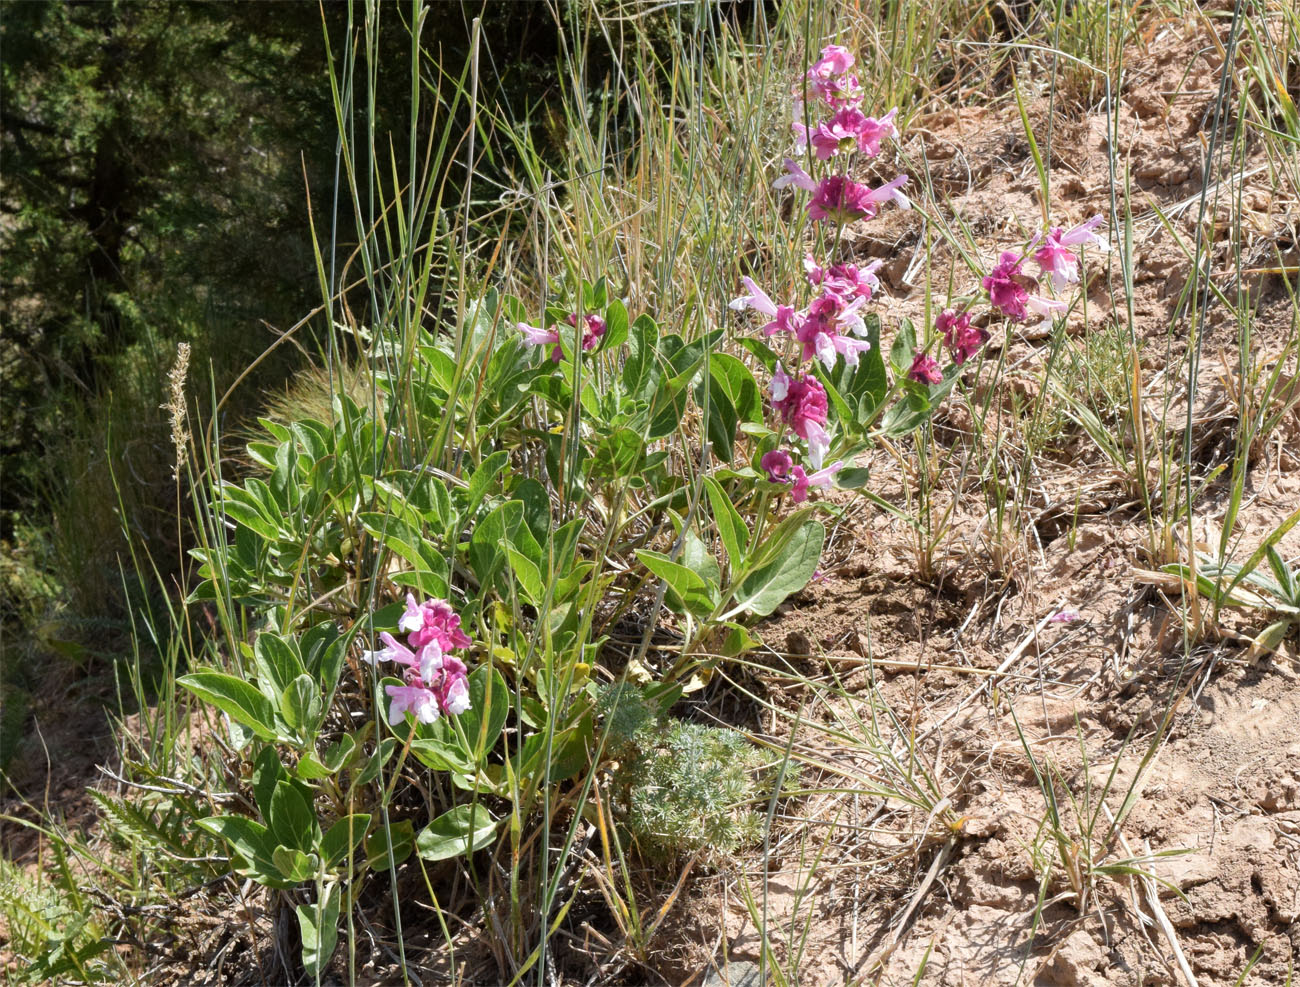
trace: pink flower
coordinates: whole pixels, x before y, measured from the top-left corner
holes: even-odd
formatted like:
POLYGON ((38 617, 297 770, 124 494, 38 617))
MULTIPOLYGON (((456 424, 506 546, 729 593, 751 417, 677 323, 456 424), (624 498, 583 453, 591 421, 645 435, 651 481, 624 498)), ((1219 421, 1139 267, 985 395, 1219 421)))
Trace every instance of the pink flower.
POLYGON ((395 726, 403 720, 406 713, 410 712, 419 722, 428 724, 436 721, 439 716, 439 706, 437 696, 433 691, 420 684, 412 685, 387 685, 385 691, 392 700, 389 711, 389 724, 395 726))
POLYGON ((800 379, 790 378, 779 363, 774 373, 771 388, 773 408, 796 435, 808 442, 810 460, 815 467, 819 467, 830 444, 830 438, 824 427, 827 421, 828 405, 826 392, 818 380, 810 374, 804 374, 800 379))
POLYGON ((1028 309, 1042 316, 1046 322, 1057 316, 1064 314, 1069 306, 1064 301, 1037 295, 1030 295, 1026 302, 1028 309))
POLYGON ((453 656, 445 656, 440 670, 441 674, 435 685, 433 680, 428 680, 432 684, 437 695, 438 703, 444 713, 451 715, 457 715, 469 709, 471 705, 468 689, 466 666, 458 659, 453 656))
POLYGON ((415 601, 413 595, 408 595, 406 611, 399 626, 410 631, 408 639, 412 647, 419 648, 434 642, 444 651, 471 646, 472 641, 461 629, 461 620, 446 600, 432 599, 418 605, 420 624, 415 628, 412 610, 415 601))
POLYGON ((1105 239, 1093 232, 1103 221, 1103 215, 1099 215, 1066 231, 1056 228, 1051 229, 1044 239, 1042 247, 1033 255, 1044 276, 1050 276, 1053 287, 1059 291, 1078 281, 1078 257, 1072 248, 1086 244, 1091 244, 1104 251, 1109 249, 1105 239))
POLYGON ((859 335, 867 333, 865 323, 857 313, 867 300, 859 296, 848 303, 836 293, 826 290, 809 307, 808 315, 794 327, 795 335, 803 344, 802 359, 818 358, 829 369, 833 368, 838 354, 843 354, 849 365, 856 366, 859 353, 870 349, 870 341, 845 336, 843 330, 847 328, 859 335))
POLYGON ((897 139, 899 135, 895 122, 898 110, 896 106, 883 116, 879 118, 865 117, 860 125, 856 136, 859 151, 865 155, 874 157, 880 153, 881 141, 886 138, 897 139))
POLYGON ((826 79, 845 73, 855 65, 855 57, 847 48, 837 45, 827 45, 821 50, 820 57, 811 67, 808 73, 809 80, 826 79))
POLYGON ((859 130, 867 118, 860 110, 853 108, 844 108, 835 113, 830 120, 821 122, 813 131, 811 139, 816 156, 822 160, 827 160, 843 152, 851 151, 857 145, 859 130))
MULTIPOLYGON (((519 321, 515 327, 524 334, 524 340, 527 345, 552 346, 550 357, 553 362, 560 362, 564 352, 559 344, 560 336, 554 328, 544 330, 519 321)), ((584 330, 582 344, 582 350, 587 351, 593 349, 607 330, 603 319, 594 315, 585 315, 584 320, 584 330)), ((578 316, 575 312, 564 319, 569 326, 576 327, 578 316)))
POLYGON ((899 189, 909 180, 905 173, 878 189, 873 189, 840 175, 829 176, 821 181, 807 207, 809 217, 814 220, 832 219, 839 223, 860 219, 870 219, 876 215, 879 204, 893 200, 903 209, 910 208, 910 202, 899 189))
POLYGON ((988 291, 992 307, 1006 317, 1021 322, 1026 318, 1029 293, 1026 286, 1035 284, 1034 280, 1022 274, 1021 269, 1022 258, 1013 251, 1005 251, 1000 256, 998 264, 982 280, 982 286, 988 291))
POLYGON ((943 336, 955 363, 960 366, 972 357, 991 338, 986 330, 971 325, 971 314, 967 312, 958 313, 952 310, 945 310, 936 317, 935 327, 943 336))
POLYGON ((861 269, 852 264, 836 264, 824 269, 817 265, 810 252, 805 258, 804 265, 807 278, 812 285, 820 285, 848 301, 857 298, 870 299, 874 291, 879 289, 879 280, 875 273, 883 264, 883 260, 874 260, 861 269))
POLYGON ((853 74, 846 74, 833 79, 819 80, 813 83, 813 89, 827 105, 834 109, 854 107, 861 103, 865 92, 857 76, 853 74))
POLYGON ((433 723, 440 714, 456 715, 470 709, 466 666, 456 657, 445 654, 435 641, 421 648, 418 666, 408 668, 405 673, 405 685, 386 687, 386 692, 393 700, 389 712, 389 723, 395 725, 410 711, 420 723, 433 723))
MULTIPOLYGON (((588 351, 596 347, 606 331, 606 322, 596 315, 584 315, 583 320, 583 331, 582 350, 588 351)), ((565 320, 570 327, 577 327, 578 313, 571 313, 565 320)))
POLYGON ((856 149, 868 156, 879 155, 881 141, 887 137, 897 137, 897 130, 893 122, 897 109, 892 110, 884 117, 879 119, 868 117, 857 108, 847 107, 837 111, 830 119, 819 124, 813 132, 811 139, 817 158, 827 160, 840 153, 856 149))
POLYGON ((938 364, 935 360, 924 353, 916 353, 907 374, 908 378, 916 382, 931 385, 941 383, 943 378, 938 364))
POLYGON ((524 342, 528 345, 543 346, 552 345, 551 359, 558 364, 562 357, 562 350, 559 344, 559 334, 553 329, 543 329, 529 325, 523 322, 518 322, 516 328, 524 334, 524 342))
POLYGON ((797 162, 790 158, 785 158, 783 163, 787 173, 779 177, 773 184, 773 188, 782 188, 793 185, 806 191, 816 193, 819 187, 817 182, 803 170, 797 162))
POLYGON ((729 307, 738 311, 751 308, 767 316, 772 320, 762 327, 761 331, 768 337, 778 332, 795 332, 800 317, 793 307, 775 304, 769 296, 748 277, 742 277, 742 282, 748 294, 739 296, 729 302, 729 307))
POLYGON ((1064 610, 1055 614, 1048 618, 1048 623, 1071 623, 1080 619, 1080 613, 1070 610, 1064 610))
POLYGON ((402 665, 413 667, 418 666, 418 659, 415 653, 400 643, 389 632, 382 632, 379 637, 385 646, 382 650, 362 651, 361 660, 375 667, 379 661, 392 661, 402 665))
POLYGON ((788 483, 793 460, 789 452, 784 450, 773 450, 766 453, 761 457, 760 464, 765 471, 770 482, 777 483, 788 483))
POLYGON ((793 466, 792 471, 793 477, 792 500, 798 504, 807 500, 809 489, 813 487, 825 488, 831 486, 834 476, 844 465, 841 460, 836 462, 810 475, 806 474, 802 466, 793 466))

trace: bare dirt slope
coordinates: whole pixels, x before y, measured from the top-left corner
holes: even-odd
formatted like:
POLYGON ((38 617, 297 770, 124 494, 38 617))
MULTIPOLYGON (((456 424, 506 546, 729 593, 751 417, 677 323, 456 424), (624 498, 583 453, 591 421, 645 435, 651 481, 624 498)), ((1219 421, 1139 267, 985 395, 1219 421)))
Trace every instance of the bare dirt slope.
MULTIPOLYGON (((1178 579, 1160 578, 1139 496, 1092 439, 1068 423, 1037 449, 1019 514, 1001 531, 987 518, 987 500, 957 452, 935 498, 950 524, 927 579, 910 528, 882 511, 852 510, 837 533, 844 557, 762 630, 781 660, 755 678, 779 703, 822 725, 870 720, 872 682, 898 719, 884 734, 899 752, 913 736, 919 762, 937 783, 943 812, 900 811, 870 793, 880 769, 861 749, 802 726, 795 748, 828 769, 806 771, 804 784, 844 790, 809 797, 790 812, 823 828, 792 820, 774 840, 768 872, 769 936, 804 983, 884 982, 947 985, 1232 983, 1257 959, 1247 983, 1282 984, 1300 955, 1300 687, 1294 645, 1274 655, 1254 656, 1241 640, 1267 622, 1225 618, 1225 633, 1185 641, 1178 579), (1059 845, 1047 835, 1048 795, 1038 775, 1049 776, 1068 843, 1059 845), (824 696, 789 690, 784 663, 829 685, 824 696), (954 833, 938 822, 949 809, 960 822, 954 833), (1156 881, 1124 869, 1128 858, 1156 881), (1088 860, 1109 872, 1086 875, 1088 860)), ((1137 373, 1149 422, 1186 416, 1187 282, 1194 239, 1223 40, 1200 26, 1164 24, 1128 54, 1131 81, 1118 106, 1119 156, 1132 173, 1136 276, 1132 304, 1143 358, 1137 373)), ((1014 101, 922 116, 906 136, 901 154, 913 175, 924 169, 990 261, 1041 223, 1037 175, 1014 101)), ((1228 284, 1238 247, 1258 306, 1252 325, 1257 355, 1266 363, 1294 324, 1290 299, 1270 257, 1296 257, 1297 205, 1271 190, 1265 161, 1247 146, 1241 180, 1208 203, 1211 276, 1228 284), (1241 233, 1232 232, 1239 186, 1241 233)), ((1066 226, 1112 207, 1105 110, 1058 105, 1050 109, 1052 224, 1066 226)), ((1194 412, 1193 457, 1198 479, 1231 462, 1235 407, 1237 324, 1222 305, 1210 305, 1194 412)), ((1237 535, 1242 559, 1300 503, 1299 417, 1294 412, 1253 456, 1237 535)), ((993 338, 991 352, 1005 367, 983 428, 1020 454, 1018 427, 1041 394, 1049 341, 1028 334, 993 338)), ((889 257, 887 316, 921 317, 925 299, 908 280, 927 232, 916 211, 851 232, 859 255, 889 257)), ((1113 257, 1092 267, 1085 308, 1072 315, 1066 346, 1095 361, 1088 338, 1128 323, 1122 283, 1113 257)), ((740 890, 764 885, 760 861, 747 871, 721 876, 698 909, 725 900, 730 959, 757 960, 757 930, 740 890)), ((898 501, 915 482, 883 448, 871 460, 876 490, 898 501)), ((1197 502, 1196 531, 1216 543, 1227 491, 1216 479, 1197 502)), ((954 407, 939 423, 938 441, 958 451, 978 430, 967 411, 954 407)), ((1046 98, 1028 106, 1040 142, 1049 128, 1046 98)), ((1300 529, 1278 545, 1287 559, 1300 554, 1300 529)), ((788 725, 771 729, 774 745, 788 736, 788 725)), ((958 294, 975 279, 957 274, 958 294)))

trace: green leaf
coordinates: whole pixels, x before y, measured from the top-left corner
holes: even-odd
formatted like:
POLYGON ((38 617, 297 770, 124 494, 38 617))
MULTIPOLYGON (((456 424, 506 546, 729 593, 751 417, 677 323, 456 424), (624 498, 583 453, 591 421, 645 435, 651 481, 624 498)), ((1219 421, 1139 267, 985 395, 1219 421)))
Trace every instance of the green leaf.
POLYGON ((729 399, 741 421, 761 423, 763 419, 763 402, 759 387, 748 367, 739 359, 728 354, 716 353, 710 361, 710 375, 729 399))
POLYGON ((355 779, 355 784, 359 786, 368 784, 379 776, 381 769, 391 757, 397 746, 397 740, 392 737, 384 737, 377 745, 375 750, 366 761, 355 779))
POLYGON ((254 760, 251 779, 255 802, 264 819, 269 820, 272 812, 272 799, 277 785, 282 781, 287 781, 289 776, 279 758, 277 750, 274 746, 266 745, 254 760))
POLYGON ((268 822, 271 835, 282 845, 309 851, 320 838, 319 823, 313 810, 307 799, 293 782, 286 780, 277 784, 271 800, 271 813, 268 822))
POLYGON ((758 359, 760 363, 768 373, 773 372, 776 365, 780 358, 772 349, 759 339, 752 337, 745 337, 739 340, 740 345, 758 359))
POLYGON ((319 864, 319 860, 314 853, 308 853, 293 847, 278 844, 272 852, 272 860, 280 875, 284 880, 293 883, 300 883, 316 876, 319 864))
POLYGON ((632 429, 625 427, 618 427, 609 434, 601 437, 595 446, 592 465, 593 474, 616 479, 626 477, 637 471, 643 455, 644 443, 640 434, 632 429))
POLYGON ((778 526, 758 554, 760 563, 747 574, 734 593, 735 606, 731 613, 747 611, 757 616, 767 616, 791 594, 804 588, 812 578, 820 559, 825 533, 823 526, 815 520, 807 520, 792 530, 782 532, 778 526))
POLYGON ((684 610, 698 617, 705 617, 716 607, 718 590, 716 585, 710 586, 702 576, 660 553, 639 549, 635 552, 638 558, 652 573, 665 581, 669 591, 669 602, 680 612, 684 610))
POLYGON ((341 896, 339 884, 332 882, 325 886, 322 901, 310 906, 295 905, 295 912, 299 921, 302 943, 302 959, 305 972, 310 977, 319 979, 333 954, 337 945, 337 930, 341 896))
POLYGON ((266 826, 245 816, 233 815, 221 815, 194 820, 195 825, 225 841, 237 854, 250 864, 262 863, 270 867, 273 848, 266 826))
POLYGON ((279 734, 275 726, 275 713, 270 701, 257 689, 246 681, 227 674, 213 671, 191 673, 181 677, 176 681, 205 701, 216 707, 252 731, 260 740, 271 741, 277 739, 279 734))
POLYGON ((468 486, 468 496, 466 508, 462 518, 462 528, 473 517, 498 475, 505 468, 510 454, 503 450, 494 453, 485 458, 470 478, 468 486))
POLYGON ((459 723, 471 747, 466 753, 472 763, 481 763, 489 752, 493 750, 504 729, 511 703, 511 695, 502 674, 489 665, 483 664, 469 674, 468 683, 471 707, 459 716, 459 723))
POLYGON ((432 861, 444 860, 478 850, 490 844, 494 836, 497 822, 482 804, 464 804, 450 810, 431 822, 429 826, 419 834, 416 843, 418 853, 424 859, 432 861))
POLYGON ((273 633, 265 632, 258 635, 254 642, 253 651, 259 689, 273 702, 278 703, 284 690, 295 678, 304 673, 305 669, 294 647, 273 633))
POLYGON ((405 819, 391 823, 387 829, 381 825, 366 838, 365 844, 367 864, 373 871, 387 871, 390 865, 389 852, 391 841, 392 859, 393 865, 400 864, 409 857, 414 847, 414 827, 411 820, 405 819))
POLYGON ((444 737, 419 737, 412 741, 410 747, 411 754, 422 763, 434 771, 455 773, 469 776, 474 772, 474 765, 467 759, 467 755, 458 744, 444 737))
POLYGON ((631 397, 648 400, 652 382, 657 376, 654 363, 660 329, 650 316, 642 314, 633 322, 628 340, 629 353, 623 367, 623 384, 625 392, 631 397))
POLYGON ((890 361, 896 373, 901 376, 909 370, 916 350, 916 343, 914 327, 910 321, 905 318, 901 320, 890 350, 890 361))
POLYGON ((718 481, 713 476, 705 477, 705 487, 710 503, 715 523, 727 554, 732 573, 739 573, 743 568, 749 536, 749 530, 742 517, 718 481))
POLYGON ((760 646, 762 642, 753 635, 748 628, 733 622, 727 622, 728 631, 718 652, 724 657, 731 658, 738 657, 760 646))
POLYGON ((507 555, 509 560, 511 571, 517 583, 522 590, 528 602, 534 606, 540 606, 545 597, 545 593, 540 572, 537 565, 514 547, 507 547, 507 555))
POLYGON ((926 393, 921 389, 907 391, 885 414, 881 423, 881 431, 888 437, 899 437, 909 434, 921 425, 930 417, 932 409, 926 393))
MULTIPOLYGON (((696 388, 696 402, 702 409, 705 404, 705 389, 707 385, 708 408, 706 434, 713 447, 713 453, 720 462, 730 462, 734 454, 734 441, 739 415, 725 387, 712 374, 696 388)), ((710 362, 719 358, 716 354, 710 362)))
POLYGON ((484 589, 489 586, 504 566, 507 558, 505 548, 506 544, 513 539, 515 531, 521 524, 523 516, 523 504, 519 501, 508 501, 487 514, 474 529, 469 543, 469 565, 484 589))
POLYGON ((322 838, 320 845, 321 855, 326 867, 333 867, 343 862, 350 850, 358 845, 365 836, 371 820, 371 815, 367 813, 358 813, 342 817, 334 823, 322 838))
POLYGON ((534 540, 540 544, 544 544, 550 535, 552 524, 550 499, 545 487, 538 481, 530 477, 525 477, 514 485, 511 492, 511 499, 518 500, 523 504, 523 520, 534 540))
POLYGON ((682 564, 702 577, 711 588, 718 589, 721 584, 721 574, 720 567, 708 545, 692 530, 687 530, 683 539, 681 558, 682 564))
POLYGON ((304 672, 292 681, 285 689, 280 699, 280 709, 285 722, 302 736, 309 736, 314 734, 322 713, 322 697, 319 689, 312 677, 304 672))
POLYGON ((627 311, 622 301, 616 298, 611 301, 605 311, 606 331, 601 341, 601 348, 613 348, 619 346, 628 339, 629 327, 629 320, 627 311))

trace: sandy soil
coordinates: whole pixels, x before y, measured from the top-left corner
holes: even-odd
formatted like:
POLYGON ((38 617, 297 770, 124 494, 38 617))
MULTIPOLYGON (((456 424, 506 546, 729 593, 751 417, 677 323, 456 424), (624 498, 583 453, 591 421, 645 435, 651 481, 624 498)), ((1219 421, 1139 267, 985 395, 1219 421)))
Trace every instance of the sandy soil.
MULTIPOLYGON (((1231 636, 1259 632, 1263 621, 1225 619, 1229 633, 1184 647, 1177 581, 1158 577, 1138 500, 1094 444, 1075 429, 1036 475, 1018 525, 995 540, 976 483, 950 479, 935 501, 954 511, 931 578, 919 579, 916 545, 905 525, 881 511, 851 511, 836 535, 846 557, 761 629, 765 642, 805 675, 843 682, 842 695, 789 692, 775 659, 766 694, 814 722, 844 724, 848 707, 867 720, 871 680, 899 720, 887 737, 899 751, 907 733, 961 827, 953 833, 919 810, 900 811, 870 793, 879 766, 805 727, 796 746, 830 768, 805 771, 804 784, 847 788, 791 807, 791 815, 836 824, 831 834, 790 821, 774 839, 768 882, 769 926, 780 964, 798 969, 801 983, 913 983, 948 985, 1234 984, 1255 958, 1248 984, 1282 984, 1300 960, 1300 690, 1294 646, 1261 658, 1231 636), (1051 775, 1070 844, 1061 855, 1095 863, 1083 904, 1042 825, 1049 806, 1033 765, 1051 775), (1135 857, 1151 879, 1104 866, 1135 857)), ((1119 107, 1119 155, 1132 163, 1138 272, 1132 301, 1143 346, 1144 405, 1154 423, 1166 387, 1186 388, 1177 376, 1190 329, 1180 300, 1191 264, 1154 212, 1159 207, 1188 244, 1195 235, 1206 132, 1222 53, 1204 29, 1163 24, 1147 49, 1128 53, 1134 70, 1119 107)), ((1015 105, 922 115, 910 128, 901 155, 914 175, 922 158, 949 210, 966 219, 986 260, 1039 221, 1038 180, 1015 105)), ((1069 224, 1110 209, 1106 115, 1056 106, 1051 173, 1053 223, 1069 224)), ((1208 309, 1192 446, 1203 475, 1232 458, 1235 374, 1236 328, 1221 305, 1208 309)), ((1252 461, 1237 545, 1242 559, 1300 503, 1299 414, 1252 461)), ((709 968, 758 959, 756 930, 738 890, 763 888, 761 863, 721 876, 695 901, 698 951, 709 968), (705 914, 720 907, 727 915, 723 942, 711 943, 705 914)), ((887 313, 919 319, 925 298, 908 280, 926 232, 915 211, 851 231, 858 255, 889 257, 887 313)), ((1242 193, 1243 268, 1267 268, 1272 243, 1296 257, 1297 203, 1273 198, 1263 169, 1242 193)), ((1044 339, 995 337, 1009 369, 992 401, 1010 414, 1036 398, 1048 350, 1044 339)), ((1114 256, 1091 270, 1086 309, 1071 318, 1069 344, 1078 347, 1126 313, 1114 256)), ((1260 302, 1253 343, 1266 361, 1285 337, 1294 315, 1278 275, 1258 274, 1249 286, 1260 302)), ((1228 204, 1212 204, 1211 272, 1224 280, 1233 263, 1228 204)), ((1216 541, 1227 492, 1219 480, 1198 503, 1196 530, 1216 541)), ((897 459, 881 449, 870 459, 876 489, 889 499, 905 493, 897 459)), ((971 416, 958 407, 941 415, 937 437, 952 449, 971 437, 971 416)), ((1050 112, 1045 98, 1028 107, 1041 141, 1050 112)), ((1300 554, 1300 529, 1278 545, 1287 559, 1300 554)), ((1245 173, 1263 163, 1248 147, 1245 173)), ((767 727, 780 745, 789 726, 767 727)), ((1170 421, 1186 416, 1178 398, 1170 421)))

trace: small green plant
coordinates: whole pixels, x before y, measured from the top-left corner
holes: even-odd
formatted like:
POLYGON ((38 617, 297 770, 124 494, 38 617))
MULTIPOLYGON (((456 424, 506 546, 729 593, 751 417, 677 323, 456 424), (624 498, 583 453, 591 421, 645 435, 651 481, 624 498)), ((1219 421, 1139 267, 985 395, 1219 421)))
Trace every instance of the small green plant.
POLYGON ((1298 511, 1268 538, 1244 564, 1220 562, 1207 555, 1200 555, 1196 568, 1180 563, 1166 565, 1162 570, 1178 576, 1213 605, 1210 620, 1217 625, 1220 608, 1227 607, 1270 615, 1275 618, 1253 636, 1254 646, 1262 652, 1273 651, 1300 629, 1300 568, 1291 568, 1275 549, 1275 542, 1300 519, 1298 511), (1268 572, 1261 571, 1261 561, 1268 561, 1268 572))
POLYGON ((645 690, 627 683, 606 689, 597 708, 609 711, 607 751, 615 767, 609 787, 621 817, 636 846, 653 858, 670 861, 705 849, 727 854, 752 844, 762 836, 762 819, 753 806, 768 797, 775 772, 766 755, 736 731, 666 718, 660 711, 663 706, 648 699, 645 690))
POLYGON ((98 983, 116 979, 124 973, 120 959, 107 940, 105 928, 92 903, 77 885, 65 853, 56 841, 54 847, 56 869, 53 876, 27 874, 18 865, 0 857, 0 918, 3 918, 8 949, 18 964, 12 983, 34 985, 75 980, 98 983))

